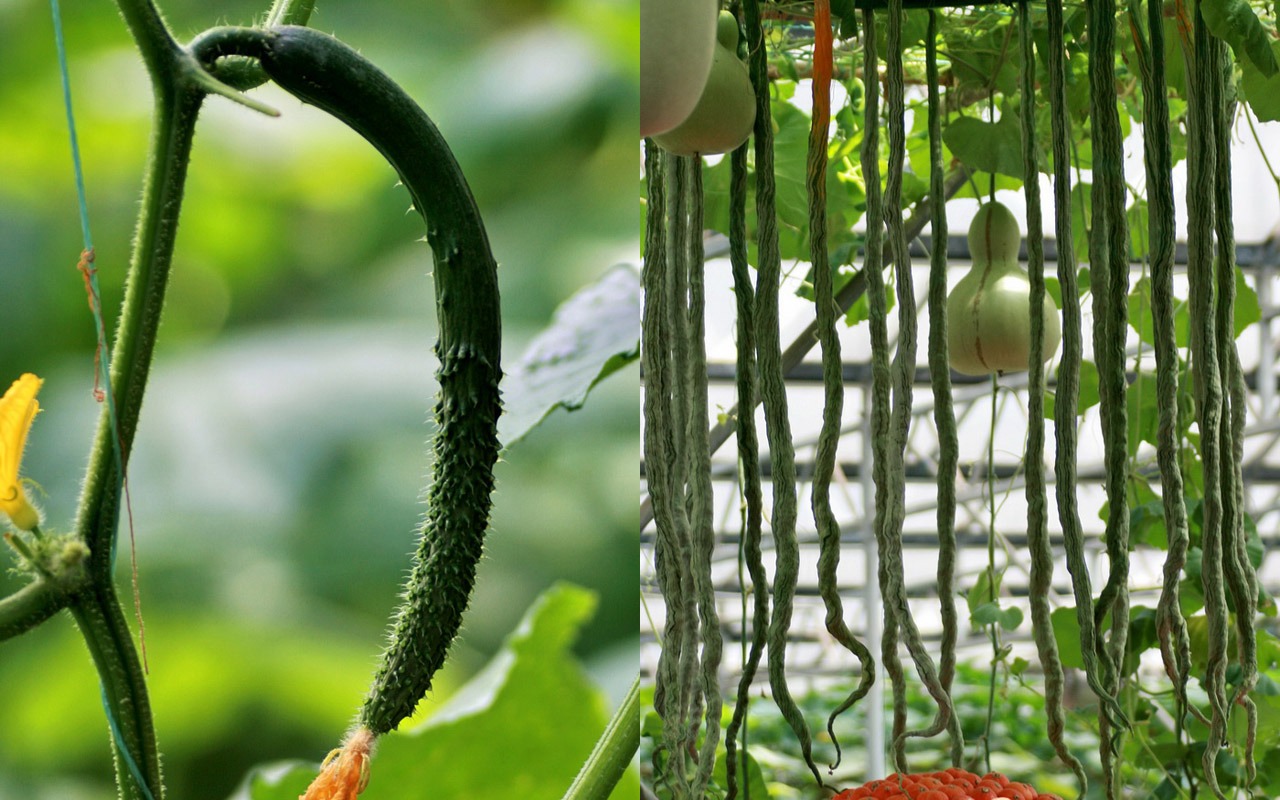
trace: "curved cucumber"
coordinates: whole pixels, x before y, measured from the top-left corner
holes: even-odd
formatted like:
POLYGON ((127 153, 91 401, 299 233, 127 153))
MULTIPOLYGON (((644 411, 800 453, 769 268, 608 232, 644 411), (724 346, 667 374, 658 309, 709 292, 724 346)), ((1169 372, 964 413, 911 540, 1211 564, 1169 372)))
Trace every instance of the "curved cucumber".
POLYGON ((425 220, 435 263, 434 276, 440 332, 436 350, 440 363, 433 468, 419 545, 386 651, 359 717, 360 724, 379 735, 393 729, 415 709, 445 658, 468 604, 488 522, 493 481, 492 470, 499 451, 496 423, 500 410, 500 313, 496 266, 475 201, 446 142, 429 118, 395 82, 339 40, 306 27, 271 28, 256 53, 266 73, 285 90, 341 119, 375 146, 393 164, 425 220))

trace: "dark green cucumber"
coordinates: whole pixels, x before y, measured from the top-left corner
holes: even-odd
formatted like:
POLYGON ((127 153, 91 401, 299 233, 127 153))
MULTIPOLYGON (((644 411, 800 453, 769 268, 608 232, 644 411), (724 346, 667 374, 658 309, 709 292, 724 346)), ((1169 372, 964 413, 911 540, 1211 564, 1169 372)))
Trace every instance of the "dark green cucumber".
POLYGON ((436 351, 440 362, 433 469, 419 545, 386 651, 359 717, 359 723, 379 735, 393 729, 414 710, 446 656, 468 604, 488 522, 494 465, 499 451, 496 423, 500 410, 500 313, 496 266, 474 198, 444 138, 417 104, 392 80, 348 46, 329 36, 301 26, 270 29, 253 52, 270 78, 297 97, 341 119, 375 146, 394 166, 427 224, 427 238, 435 258, 434 278, 440 331, 436 351))

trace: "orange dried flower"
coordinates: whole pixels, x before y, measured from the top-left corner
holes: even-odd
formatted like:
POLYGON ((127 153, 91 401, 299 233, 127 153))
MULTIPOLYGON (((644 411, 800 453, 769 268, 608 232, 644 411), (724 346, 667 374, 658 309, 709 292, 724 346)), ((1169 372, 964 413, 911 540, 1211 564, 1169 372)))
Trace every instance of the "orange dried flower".
POLYGON ((371 731, 361 728, 352 733, 347 739, 342 748, 331 751, 322 763, 320 773, 298 800, 355 800, 369 783, 371 753, 375 738, 371 731))

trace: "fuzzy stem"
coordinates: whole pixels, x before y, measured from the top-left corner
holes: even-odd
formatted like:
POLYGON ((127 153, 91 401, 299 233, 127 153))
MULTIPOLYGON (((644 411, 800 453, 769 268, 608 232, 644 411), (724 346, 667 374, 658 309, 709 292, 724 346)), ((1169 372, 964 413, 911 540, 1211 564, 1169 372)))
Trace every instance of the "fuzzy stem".
POLYGON ((579 773, 565 794, 562 800, 606 800, 618 784, 638 749, 640 734, 639 703, 639 675, 638 675, 579 773))

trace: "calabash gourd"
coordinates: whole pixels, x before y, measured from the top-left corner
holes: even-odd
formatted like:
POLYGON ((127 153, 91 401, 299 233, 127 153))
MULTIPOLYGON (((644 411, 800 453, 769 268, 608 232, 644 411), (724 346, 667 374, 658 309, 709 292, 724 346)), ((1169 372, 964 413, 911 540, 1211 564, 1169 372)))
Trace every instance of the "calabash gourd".
POLYGON ((737 55, 739 32, 737 20, 729 11, 721 12, 717 28, 717 39, 711 70, 696 106, 688 118, 673 130, 654 138, 666 150, 677 155, 706 155, 723 153, 735 149, 749 137, 755 121, 756 103, 747 67, 737 55))
POLYGON ((657 135, 673 129, 687 118, 698 102, 712 65, 717 21, 718 0, 641 0, 641 137, 657 135))
MULTIPOLYGON (((961 374, 978 375, 1025 370, 1029 367, 1031 342, 1030 279, 1017 261, 1021 234, 1017 220, 1007 207, 997 202, 989 202, 980 208, 969 230, 968 238, 973 267, 951 291, 947 302, 949 354, 952 368, 961 374)), ((1060 321, 1053 301, 1046 293, 1043 305, 1044 338, 1040 358, 1045 362, 1056 352, 1061 338, 1060 321)))

